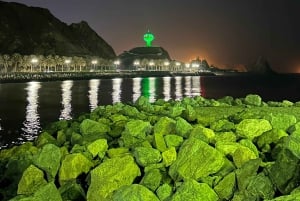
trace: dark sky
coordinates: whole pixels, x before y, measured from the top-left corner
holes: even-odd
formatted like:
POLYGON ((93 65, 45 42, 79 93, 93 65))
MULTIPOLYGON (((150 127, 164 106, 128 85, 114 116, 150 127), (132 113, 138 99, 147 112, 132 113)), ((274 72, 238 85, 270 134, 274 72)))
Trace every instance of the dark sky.
POLYGON ((260 56, 266 57, 274 69, 281 72, 300 72, 300 0, 151 0, 31 0, 14 0, 14 2, 23 3, 27 5, 48 8, 54 16, 67 23, 79 22, 84 20, 105 40, 113 47, 117 54, 136 46, 144 46, 142 35, 149 29, 157 38, 152 44, 166 48, 173 59, 187 62, 198 56, 207 59, 208 63, 223 67, 241 64, 248 64, 253 62, 260 56))

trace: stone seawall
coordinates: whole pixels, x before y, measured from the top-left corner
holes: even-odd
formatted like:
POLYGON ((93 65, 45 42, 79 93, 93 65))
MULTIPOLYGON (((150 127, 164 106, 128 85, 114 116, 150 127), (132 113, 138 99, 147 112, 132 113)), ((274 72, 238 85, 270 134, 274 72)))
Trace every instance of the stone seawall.
MULTIPOLYGON (((12 73, 0 74, 0 83, 18 82, 37 81, 48 81, 65 80, 70 79, 74 80, 97 79, 109 79, 117 77, 121 78, 144 77, 149 77, 154 76, 152 77, 175 76, 191 76, 200 75, 199 73, 189 72, 179 72, 173 73, 169 71, 119 71, 121 72, 113 71, 104 71, 102 72, 47 72, 29 73, 12 73)), ((214 75, 213 73, 208 75, 214 75)))

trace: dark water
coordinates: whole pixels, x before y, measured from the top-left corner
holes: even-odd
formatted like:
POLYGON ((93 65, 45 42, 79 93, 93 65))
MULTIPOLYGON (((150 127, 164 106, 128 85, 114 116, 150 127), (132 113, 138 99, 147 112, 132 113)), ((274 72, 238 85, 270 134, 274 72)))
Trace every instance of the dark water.
POLYGON ((110 79, 100 79, 77 81, 36 82, 0 84, 0 149, 11 145, 34 139, 45 124, 62 119, 70 119, 84 113, 92 110, 99 105, 105 105, 120 102, 130 102, 134 101, 141 95, 148 97, 151 102, 161 98, 166 100, 173 99, 180 99, 187 96, 189 97, 202 95, 207 98, 220 98, 227 95, 235 97, 243 97, 250 93, 259 94, 265 101, 272 100, 280 101, 286 99, 295 102, 300 100, 300 76, 278 76, 274 77, 252 76, 213 76, 209 77, 189 76, 185 77, 141 78, 124 79, 120 78, 110 79))

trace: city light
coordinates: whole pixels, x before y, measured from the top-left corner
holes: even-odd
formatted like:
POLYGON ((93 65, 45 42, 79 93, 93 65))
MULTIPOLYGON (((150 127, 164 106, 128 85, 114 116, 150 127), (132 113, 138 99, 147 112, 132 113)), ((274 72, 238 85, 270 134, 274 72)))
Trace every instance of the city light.
POLYGON ((181 65, 181 63, 180 62, 176 62, 175 64, 177 67, 181 65))
POLYGON ((34 58, 32 58, 31 61, 31 63, 36 64, 38 61, 38 59, 34 58))
POLYGON ((185 67, 189 68, 190 67, 190 63, 187 63, 186 62, 185 67))
POLYGON ((95 65, 99 62, 96 60, 92 60, 91 64, 92 63, 94 65, 95 65))
POLYGON ((156 64, 152 61, 150 61, 149 64, 150 66, 154 66, 156 64))
POLYGON ((120 65, 120 61, 119 60, 115 60, 117 61, 114 61, 114 65, 118 65, 116 66, 120 65))
POLYGON ((170 64, 170 62, 169 61, 165 61, 164 64, 165 66, 169 66, 170 64))
POLYGON ((71 62, 71 60, 70 59, 66 59, 65 62, 66 64, 70 64, 71 62))
POLYGON ((135 66, 139 66, 140 65, 140 61, 139 60, 135 60, 133 64, 135 66))

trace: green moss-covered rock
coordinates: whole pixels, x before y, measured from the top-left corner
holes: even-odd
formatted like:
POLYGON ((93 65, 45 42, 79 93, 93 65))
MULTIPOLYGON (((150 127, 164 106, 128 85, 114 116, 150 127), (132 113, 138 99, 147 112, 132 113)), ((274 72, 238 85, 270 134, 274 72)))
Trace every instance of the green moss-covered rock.
POLYGON ((203 127, 202 125, 198 125, 194 127, 190 134, 190 137, 193 137, 203 141, 207 143, 211 143, 214 142, 215 137, 215 133, 214 130, 213 130, 209 128, 203 127))
POLYGON ((286 131, 290 126, 294 125, 297 121, 296 117, 294 115, 286 114, 282 113, 274 114, 271 113, 264 117, 271 123, 271 124, 274 129, 280 129, 286 131))
POLYGON ((84 190, 80 184, 76 183, 76 181, 69 181, 63 185, 58 189, 61 196, 63 200, 85 200, 85 194, 84 190))
POLYGON ((165 183, 166 184, 162 184, 161 187, 160 185, 156 191, 156 195, 157 195, 160 201, 164 201, 168 200, 169 196, 170 198, 173 193, 172 187, 169 184, 165 183))
POLYGON ((161 117, 158 122, 154 125, 154 133, 159 133, 163 135, 171 134, 175 133, 176 129, 176 121, 168 117, 161 117))
POLYGON ((125 129, 122 133, 121 139, 124 146, 130 148, 128 147, 136 146, 136 144, 138 144, 142 142, 146 139, 146 135, 151 131, 151 126, 149 122, 147 122, 140 120, 134 120, 127 122, 127 124, 125 125, 125 129))
POLYGON ((162 156, 163 162, 165 165, 167 167, 171 165, 172 165, 173 162, 176 161, 177 157, 177 153, 175 147, 172 147, 166 150, 167 151, 162 152, 162 156))
POLYGON ((272 143, 277 143, 282 137, 286 137, 289 135, 283 130, 277 129, 273 129, 271 130, 266 132, 261 135, 257 138, 257 144, 259 148, 262 148, 268 146, 272 143))
POLYGON ((262 102, 262 100, 260 96, 258 95, 252 94, 250 94, 246 96, 244 100, 245 104, 251 105, 254 106, 261 106, 262 102))
POLYGON ((144 167, 149 165, 152 164, 158 163, 161 161, 162 157, 159 151, 156 149, 148 147, 136 147, 133 153, 136 160, 139 165, 144 167))
POLYGON ((43 171, 33 165, 30 165, 24 172, 18 186, 17 194, 31 195, 32 194, 39 188, 47 183, 48 182, 44 179, 44 175, 43 171))
POLYGON ((43 170, 47 173, 47 177, 49 181, 53 181, 60 167, 61 155, 62 157, 60 148, 55 145, 51 144, 46 144, 45 147, 44 145, 40 151, 40 152, 34 160, 34 164, 42 170, 43 170))
MULTIPOLYGON (((135 178, 141 174, 140 169, 134 161, 133 157, 128 155, 123 157, 115 157, 111 159, 106 160, 94 169, 91 172, 91 183, 88 190, 87 195, 87 201, 96 201, 100 200, 104 201, 107 200, 111 200, 112 194, 114 191, 124 186, 132 184, 135 178)), ((115 198, 114 198, 116 200, 120 200, 115 198)))
POLYGON ((232 156, 233 158, 234 163, 238 168, 242 167, 243 164, 252 159, 254 159, 258 157, 252 150, 247 147, 243 146, 239 146, 235 151, 232 156))
POLYGON ((137 184, 131 184, 133 185, 124 186, 119 189, 113 194, 112 201, 160 201, 152 191, 141 185, 137 184))
POLYGON ((167 148, 167 147, 164 137, 162 133, 154 133, 154 144, 155 148, 162 152, 166 150, 167 148))
POLYGON ((176 135, 166 135, 164 136, 165 142, 168 148, 173 147, 178 148, 183 142, 183 137, 176 135))
POLYGON ((184 142, 178 154, 177 160, 170 166, 169 173, 172 179, 176 180, 185 179, 191 178, 197 180, 200 178, 205 177, 209 175, 217 172, 223 167, 224 161, 223 154, 204 142, 195 138, 190 138, 184 142))
POLYGON ((124 147, 120 147, 118 148, 112 148, 108 150, 107 151, 107 155, 111 158, 115 157, 119 157, 130 154, 129 149, 124 147))
POLYGON ((37 147, 41 147, 46 144, 53 144, 58 145, 58 143, 56 139, 51 135, 47 132, 42 132, 35 141, 35 143, 37 147))
POLYGON ((97 156, 97 155, 101 158, 103 158, 108 148, 107 140, 105 139, 99 139, 95 141, 94 141, 87 146, 87 150, 91 153, 93 157, 97 156))
POLYGON ((252 139, 261 135, 265 132, 271 130, 272 128, 271 124, 267 120, 263 119, 244 119, 237 125, 236 126, 236 131, 239 136, 252 140, 252 139))
POLYGON ((214 201, 218 201, 219 199, 218 195, 216 194, 214 190, 210 188, 208 184, 204 183, 198 183, 198 182, 194 180, 189 179, 185 181, 184 181, 182 185, 177 189, 175 193, 170 200, 171 201, 186 201, 197 200, 214 201))
POLYGON ((70 154, 65 156, 65 157, 62 161, 61 167, 59 171, 59 180, 60 184, 64 184, 63 183, 68 181, 69 180, 75 179, 80 175, 84 173, 88 173, 91 168, 92 168, 94 164, 81 153, 73 153, 75 154, 70 154))
POLYGON ((235 173, 233 172, 231 172, 222 179, 214 188, 215 191, 218 195, 221 201, 222 200, 230 200, 230 198, 232 198, 234 192, 236 187, 236 182, 235 173))
POLYGON ((162 180, 162 175, 159 169, 152 169, 148 171, 147 171, 141 181, 140 184, 146 187, 154 192, 159 186, 162 180))
POLYGON ((100 136, 104 134, 109 132, 110 131, 110 127, 106 124, 101 123, 93 120, 87 119, 84 119, 80 125, 80 131, 83 136, 86 135, 98 135, 100 136))
POLYGON ((215 131, 224 131, 222 132, 226 131, 230 131, 234 129, 235 127, 234 123, 231 122, 226 119, 221 119, 215 122, 212 122, 212 124, 210 126, 211 129, 215 131))
POLYGON ((188 138, 191 130, 193 129, 192 125, 189 123, 184 119, 180 117, 179 116, 176 120, 176 133, 181 136, 185 138, 188 138))
POLYGON ((62 201, 62 200, 61 196, 54 183, 51 182, 46 185, 40 188, 34 193, 32 201, 40 201, 44 200, 51 201, 62 201))

